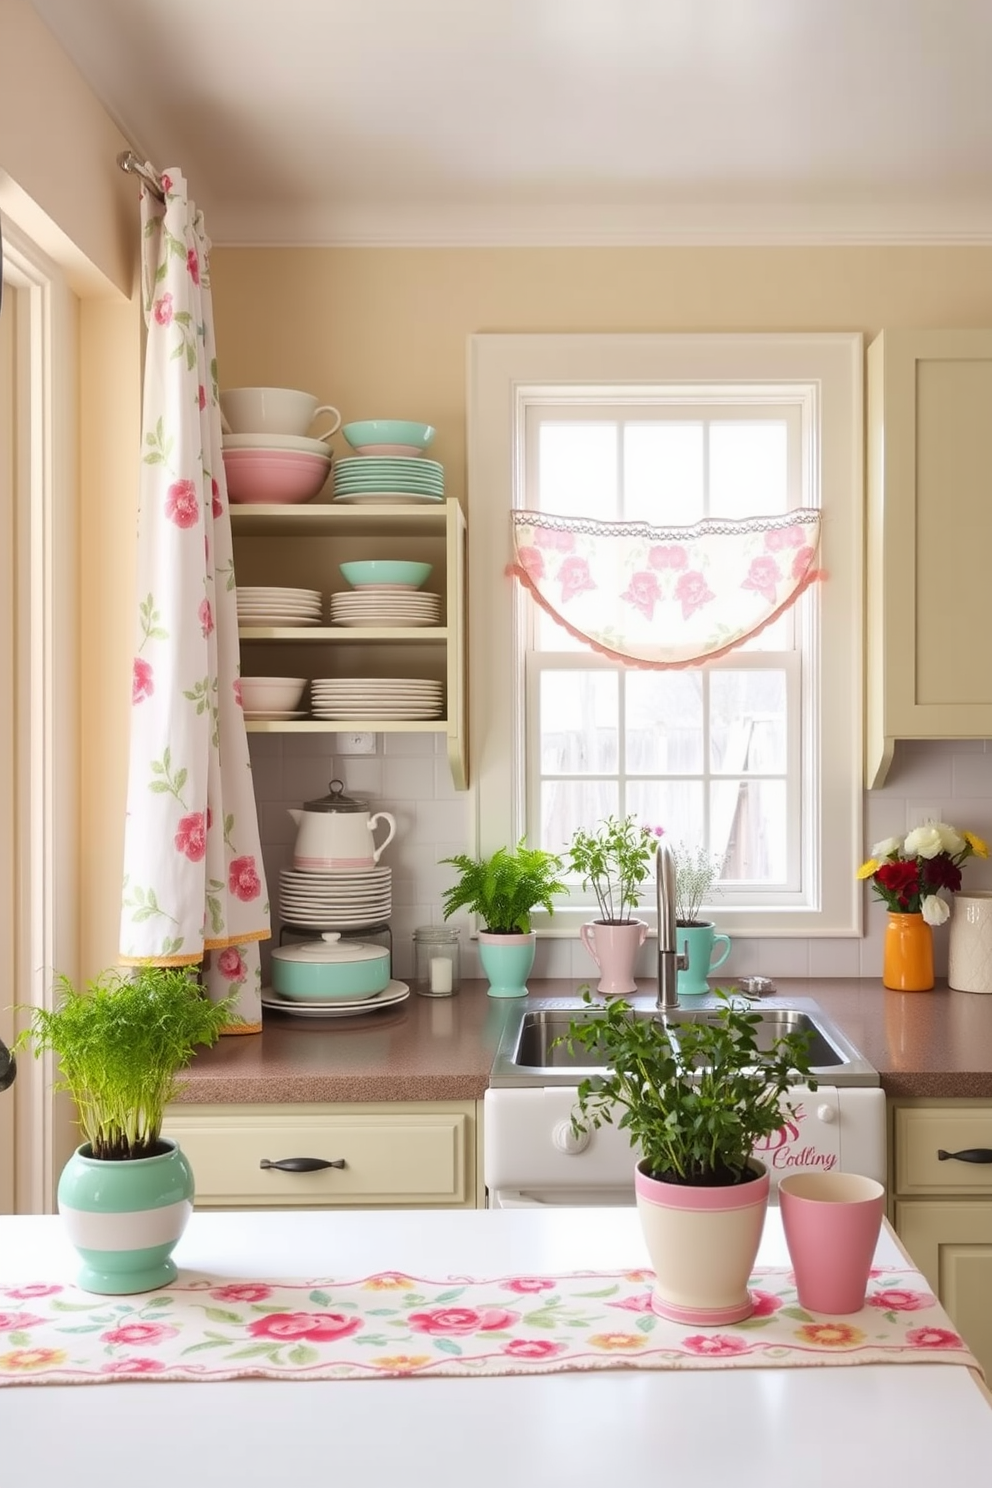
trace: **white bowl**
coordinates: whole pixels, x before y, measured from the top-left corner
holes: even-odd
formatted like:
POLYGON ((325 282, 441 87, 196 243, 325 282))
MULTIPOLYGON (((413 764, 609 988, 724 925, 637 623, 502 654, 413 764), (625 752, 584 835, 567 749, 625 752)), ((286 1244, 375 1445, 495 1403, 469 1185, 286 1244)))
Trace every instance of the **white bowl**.
POLYGON ((322 458, 332 459, 332 453, 325 441, 330 435, 314 438, 292 435, 263 434, 226 434, 222 436, 223 451, 260 451, 266 453, 283 453, 315 455, 322 458))
POLYGON ((252 677, 242 676, 241 681, 241 695, 243 709, 249 712, 272 711, 289 712, 297 709, 307 684, 307 679, 278 677, 252 677))
POLYGON ((337 409, 329 405, 318 406, 318 398, 304 391, 281 388, 254 387, 229 389, 219 393, 221 412, 227 424, 226 432, 230 434, 271 434, 303 437, 307 434, 318 413, 333 414, 333 426, 323 432, 325 437, 340 428, 341 416, 337 409))

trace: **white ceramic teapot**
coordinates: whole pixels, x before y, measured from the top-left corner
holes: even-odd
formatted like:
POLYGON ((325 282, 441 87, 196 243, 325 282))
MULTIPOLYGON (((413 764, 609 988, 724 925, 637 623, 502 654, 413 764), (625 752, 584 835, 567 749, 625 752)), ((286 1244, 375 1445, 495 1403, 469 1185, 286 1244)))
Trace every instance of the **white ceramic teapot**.
POLYGON ((293 868, 304 871, 358 871, 374 868, 383 850, 396 834, 396 819, 386 811, 369 815, 368 802, 346 796, 341 780, 331 780, 329 796, 304 803, 303 809, 289 809, 289 813, 298 828, 293 857, 293 868), (388 833, 379 844, 375 843, 374 828, 381 820, 388 825, 388 833))

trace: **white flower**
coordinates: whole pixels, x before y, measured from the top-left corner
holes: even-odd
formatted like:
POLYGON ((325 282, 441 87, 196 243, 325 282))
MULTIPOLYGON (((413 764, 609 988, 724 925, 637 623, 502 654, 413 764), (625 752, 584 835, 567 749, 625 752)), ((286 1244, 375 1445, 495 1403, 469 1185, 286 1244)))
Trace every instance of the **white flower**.
POLYGON ((950 913, 949 907, 945 901, 936 894, 924 896, 921 902, 921 910, 924 921, 932 926, 942 925, 948 918, 950 913))
POLYGON ((925 859, 933 859, 943 851, 952 856, 964 849, 966 845, 965 840, 948 824, 937 822, 929 822, 912 830, 906 837, 904 848, 907 858, 921 857, 925 859))
POLYGON ((884 839, 874 845, 871 850, 871 857, 880 862, 888 858, 893 854, 899 852, 902 847, 902 838, 893 836, 884 839))

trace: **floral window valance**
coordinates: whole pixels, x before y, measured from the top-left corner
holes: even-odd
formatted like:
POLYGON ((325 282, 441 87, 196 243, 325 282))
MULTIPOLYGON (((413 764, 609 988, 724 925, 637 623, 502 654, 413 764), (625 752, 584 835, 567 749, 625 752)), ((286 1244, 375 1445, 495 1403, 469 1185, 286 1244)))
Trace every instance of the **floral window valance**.
POLYGON ((820 511, 800 507, 784 514, 733 519, 710 518, 685 528, 655 527, 636 522, 604 522, 523 510, 512 513, 514 558, 509 568, 556 623, 596 651, 629 665, 659 669, 687 667, 720 657, 740 645, 778 618, 822 572, 816 567, 820 528, 820 511))

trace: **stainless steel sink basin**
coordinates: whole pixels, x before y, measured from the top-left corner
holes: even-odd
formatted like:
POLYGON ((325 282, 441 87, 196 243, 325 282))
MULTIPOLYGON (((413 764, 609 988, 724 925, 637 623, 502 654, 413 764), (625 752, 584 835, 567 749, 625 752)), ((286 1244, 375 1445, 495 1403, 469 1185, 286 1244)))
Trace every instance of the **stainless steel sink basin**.
MULTIPOLYGON (((573 1085, 607 1067, 605 1052, 577 1047, 571 1051, 563 1040, 572 1021, 584 1021, 596 1011, 579 1002, 569 1003, 554 999, 533 999, 520 1006, 505 1024, 490 1078, 493 1086, 548 1085, 573 1085)), ((777 1039, 790 1032, 803 1031, 809 1033, 812 1072, 821 1083, 837 1085, 878 1085, 879 1075, 815 1002, 809 999, 768 1000, 751 1008, 761 1020, 757 1030, 759 1050, 769 1051, 777 1039)), ((714 1019, 716 999, 701 999, 690 1008, 679 1008, 661 1015, 651 998, 631 998, 632 1016, 642 1019, 665 1018, 676 1046, 679 1026, 694 1021, 714 1019)))

